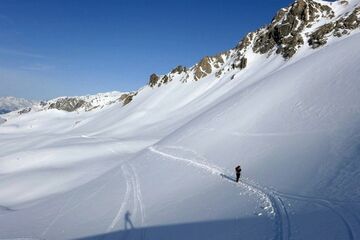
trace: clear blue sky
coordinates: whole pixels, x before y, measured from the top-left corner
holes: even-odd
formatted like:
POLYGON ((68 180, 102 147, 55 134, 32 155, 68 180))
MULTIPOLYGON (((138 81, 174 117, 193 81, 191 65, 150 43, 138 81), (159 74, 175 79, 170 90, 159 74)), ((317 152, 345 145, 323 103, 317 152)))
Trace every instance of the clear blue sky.
POLYGON ((189 67, 206 55, 212 55, 231 48, 248 32, 256 29, 270 22, 277 10, 290 4, 291 0, 229 0, 207 1, 185 0, 149 1, 123 0, 61 0, 0 0, 0 96, 14 96, 40 100, 66 95, 82 95, 115 90, 124 91, 135 90, 147 83, 149 75, 154 72, 160 74, 166 73, 179 64, 189 67))

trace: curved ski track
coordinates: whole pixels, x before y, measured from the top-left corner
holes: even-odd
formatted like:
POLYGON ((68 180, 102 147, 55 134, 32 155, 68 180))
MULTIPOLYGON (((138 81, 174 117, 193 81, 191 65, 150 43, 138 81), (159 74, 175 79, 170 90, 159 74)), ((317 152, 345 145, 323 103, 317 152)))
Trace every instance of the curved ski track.
MULTIPOLYGON (((354 213, 350 213, 356 221, 350 221, 341 206, 342 201, 332 201, 324 199, 284 193, 271 189, 265 188, 256 184, 249 180, 243 179, 238 183, 244 188, 253 193, 257 194, 262 201, 264 210, 266 210, 269 216, 274 219, 276 230, 275 239, 286 240, 291 238, 291 222, 289 214, 283 199, 309 202, 324 207, 328 209, 343 222, 343 223, 348 235, 348 239, 353 240, 360 236, 360 233, 355 235, 353 225, 357 225, 358 229, 360 225, 360 220, 354 213)), ((235 180, 226 175, 221 168, 208 162, 205 158, 194 151, 184 148, 185 147, 164 146, 164 148, 174 149, 175 148, 194 153, 197 159, 192 159, 176 156, 162 151, 152 145, 148 150, 165 158, 183 162, 184 163, 204 170, 214 175, 219 176, 233 182, 235 180)))

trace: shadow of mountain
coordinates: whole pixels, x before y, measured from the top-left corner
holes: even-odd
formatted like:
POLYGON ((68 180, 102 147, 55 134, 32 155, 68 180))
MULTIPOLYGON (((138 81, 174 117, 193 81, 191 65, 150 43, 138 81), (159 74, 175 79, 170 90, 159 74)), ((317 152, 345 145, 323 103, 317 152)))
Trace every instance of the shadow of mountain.
POLYGON ((224 220, 200 222, 167 225, 129 229, 91 236, 76 238, 79 240, 95 240, 110 239, 123 240, 127 239, 138 240, 146 240, 144 239, 153 240, 195 240, 204 239, 208 240, 247 239, 264 239, 264 237, 273 235, 271 222, 266 217, 250 217, 252 218, 224 220), (269 233, 265 235, 264 233, 269 233))

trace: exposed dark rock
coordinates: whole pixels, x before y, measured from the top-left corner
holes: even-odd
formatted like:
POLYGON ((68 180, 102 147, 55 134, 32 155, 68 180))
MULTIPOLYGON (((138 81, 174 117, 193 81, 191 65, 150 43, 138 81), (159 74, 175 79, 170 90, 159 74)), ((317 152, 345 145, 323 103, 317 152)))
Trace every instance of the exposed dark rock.
POLYGON ((336 37, 342 37, 342 36, 347 34, 352 30, 357 29, 360 25, 360 20, 358 16, 360 13, 360 7, 356 7, 354 11, 345 18, 342 17, 334 22, 328 23, 323 25, 318 28, 312 33, 311 33, 309 38, 308 43, 312 48, 317 48, 327 43, 327 41, 328 37, 332 35, 336 37))
POLYGON ((75 98, 60 98, 62 99, 58 99, 55 103, 51 103, 49 107, 49 109, 56 109, 65 111, 70 112, 72 112, 80 108, 91 108, 91 104, 81 99, 75 98))
POLYGON ((211 61, 212 61, 215 68, 219 68, 223 65, 221 64, 224 64, 224 61, 221 55, 221 54, 217 55, 216 55, 212 57, 211 56, 211 61))
POLYGON ((138 92, 133 92, 125 94, 124 94, 120 97, 123 98, 123 106, 127 105, 128 104, 133 100, 134 96, 136 96, 138 92))
POLYGON ((221 77, 221 76, 223 72, 223 70, 221 69, 215 73, 215 77, 217 78, 221 77))
POLYGON ((300 46, 304 44, 304 41, 300 33, 302 32, 304 28, 310 26, 321 16, 329 18, 333 18, 334 13, 330 7, 318 3, 311 0, 298 0, 288 8, 281 9, 273 19, 271 24, 265 28, 257 32, 253 48, 254 52, 263 54, 268 53, 273 49, 276 48, 276 52, 286 58, 292 57, 300 46))
POLYGON ((240 61, 239 68, 242 69, 244 69, 247 65, 247 58, 243 57, 240 59, 240 61))
POLYGON ((359 27, 360 21, 357 15, 359 15, 360 13, 360 7, 356 8, 355 9, 343 22, 343 25, 345 29, 347 29, 351 30, 355 29, 359 27))
POLYGON ((254 33, 252 32, 250 33, 248 33, 240 42, 235 48, 238 52, 242 53, 251 43, 254 37, 254 33))
POLYGON ((123 107, 124 106, 130 103, 133 99, 133 95, 129 95, 124 99, 123 103, 123 107))
POLYGON ((171 71, 172 74, 176 74, 174 73, 180 74, 187 71, 187 68, 183 66, 179 65, 171 71))
POLYGON ((157 83, 159 79, 159 76, 154 73, 150 75, 149 84, 150 87, 154 87, 157 83))
POLYGON ((311 48, 316 48, 323 45, 327 43, 327 38, 324 36, 334 30, 334 24, 332 23, 327 23, 329 24, 325 24, 320 27, 310 35, 310 37, 308 41, 309 45, 313 47, 311 48))
POLYGON ((246 68, 247 64, 247 58, 243 57, 241 57, 233 63, 232 66, 233 69, 238 68, 241 70, 242 69, 246 68))
POLYGON ((200 62, 195 65, 194 70, 194 76, 195 80, 199 80, 199 79, 204 77, 211 73, 212 70, 210 62, 212 62, 211 61, 210 57, 207 56, 200 60, 200 62))
POLYGON ((211 74, 213 69, 211 68, 213 67, 216 69, 218 69, 222 67, 224 63, 223 55, 226 57, 228 57, 230 53, 229 54, 229 51, 211 57, 207 56, 200 60, 191 70, 193 70, 194 74, 194 79, 197 80, 198 80, 211 74))
POLYGON ((31 110, 30 106, 29 108, 25 108, 17 112, 20 114, 24 114, 27 113, 31 111, 31 110))
POLYGON ((161 79, 161 83, 165 84, 168 83, 169 79, 170 78, 166 75, 164 75, 161 79))
POLYGON ((124 93, 126 94, 122 94, 119 99, 121 101, 125 100, 129 95, 128 93, 124 93))

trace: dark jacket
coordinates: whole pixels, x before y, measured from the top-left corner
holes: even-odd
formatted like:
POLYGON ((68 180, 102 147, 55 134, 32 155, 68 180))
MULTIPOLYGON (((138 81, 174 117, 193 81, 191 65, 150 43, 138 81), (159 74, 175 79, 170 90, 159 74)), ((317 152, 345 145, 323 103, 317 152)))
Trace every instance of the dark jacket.
POLYGON ((242 167, 238 166, 235 168, 236 174, 240 174, 241 172, 241 168, 242 167))

